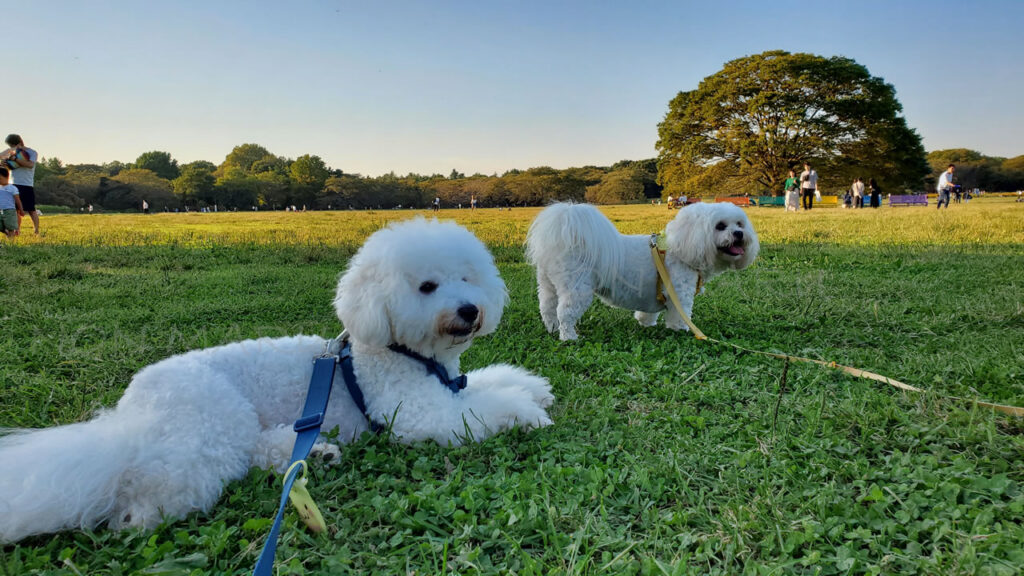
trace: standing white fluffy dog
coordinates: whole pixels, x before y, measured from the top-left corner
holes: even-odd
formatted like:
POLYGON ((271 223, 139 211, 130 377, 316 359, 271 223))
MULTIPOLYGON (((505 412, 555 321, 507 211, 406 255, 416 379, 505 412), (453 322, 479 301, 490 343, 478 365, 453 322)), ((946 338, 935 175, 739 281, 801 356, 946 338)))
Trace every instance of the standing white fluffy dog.
MULTIPOLYGON (((291 427, 301 411, 316 357, 324 350, 326 340, 312 335, 244 341, 176 356, 147 367, 136 374, 119 403, 88 422, 35 431, 16 431, 0 439, 0 542, 13 542, 30 535, 108 523, 112 527, 154 527, 165 517, 174 518, 215 505, 226 483, 243 477, 252 466, 285 468, 296 436, 291 427)), ((350 335, 355 375, 366 400, 367 414, 360 413, 337 372, 322 430, 339 427, 339 441, 350 441, 368 428, 367 419, 390 424, 393 435, 403 443, 431 439, 443 444, 482 439, 513 426, 536 427, 551 424, 545 409, 553 400, 547 380, 510 365, 495 365, 467 373, 468 386, 456 395, 415 359, 392 350, 398 345, 441 364, 452 376, 460 373, 459 357, 475 337, 494 331, 508 298, 489 251, 470 232, 454 224, 415 220, 392 225, 373 234, 352 260, 338 284, 335 308, 350 335)), ((313 450, 337 454, 337 447, 320 443, 313 450)))
MULTIPOLYGON (((658 297, 657 273, 650 251, 650 235, 621 235, 611 222, 592 205, 556 203, 543 210, 531 224, 527 238, 527 259, 536 268, 541 317, 548 332, 558 331, 561 340, 577 339, 576 325, 596 295, 609 305, 635 311, 635 317, 643 326, 652 326, 666 306, 658 297)), ((665 262, 674 287, 687 315, 691 315, 694 297, 704 283, 725 270, 745 268, 755 260, 759 249, 758 238, 745 212, 735 205, 724 203, 696 203, 682 209, 667 226, 665 262)), ((688 329, 679 314, 670 305, 666 312, 665 323, 669 329, 688 329)))

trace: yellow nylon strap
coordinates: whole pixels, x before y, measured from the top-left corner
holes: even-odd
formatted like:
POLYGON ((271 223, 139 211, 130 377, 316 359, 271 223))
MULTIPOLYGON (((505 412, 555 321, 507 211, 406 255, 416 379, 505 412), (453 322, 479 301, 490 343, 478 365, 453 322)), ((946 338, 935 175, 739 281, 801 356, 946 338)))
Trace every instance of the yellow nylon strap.
POLYGON ((704 340, 708 337, 695 325, 684 311, 677 294, 671 282, 661 254, 656 246, 651 247, 654 262, 666 291, 671 301, 690 330, 698 340, 704 340))
MULTIPOLYGON (((655 265, 668 293, 670 299, 683 320, 697 339, 732 347, 745 352, 798 362, 812 363, 831 368, 838 369, 853 376, 878 381, 906 391, 922 393, 926 391, 883 375, 833 362, 750 349, 706 336, 700 329, 696 327, 684 311, 671 283, 661 255, 656 247, 652 247, 652 255, 655 265)), ((963 402, 971 403, 1009 415, 1020 417, 1024 417, 1024 408, 986 402, 975 399, 967 399, 955 396, 939 395, 946 398, 963 402)))

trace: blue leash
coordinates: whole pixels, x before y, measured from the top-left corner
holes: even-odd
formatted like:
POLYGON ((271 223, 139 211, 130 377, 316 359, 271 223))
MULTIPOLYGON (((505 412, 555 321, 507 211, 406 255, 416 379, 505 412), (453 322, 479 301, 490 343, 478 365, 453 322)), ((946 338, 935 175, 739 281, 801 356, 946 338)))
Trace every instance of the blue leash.
POLYGON ((284 484, 277 514, 269 535, 253 572, 253 576, 271 576, 283 515, 291 489, 299 473, 305 466, 294 466, 295 462, 304 461, 319 436, 330 394, 336 366, 340 358, 329 354, 330 341, 323 355, 315 359, 313 373, 302 416, 296 421, 294 428, 297 434, 290 461, 290 468, 284 480, 284 484))
MULTIPOLYGON (((326 343, 324 352, 314 360, 314 368, 302 415, 295 423, 294 428, 297 434, 288 469, 284 481, 280 503, 275 520, 253 572, 253 576, 271 576, 284 511, 291 491, 300 471, 305 470, 305 459, 318 438, 330 395, 336 369, 340 364, 343 380, 354 403, 367 419, 370 430, 376 434, 387 430, 386 426, 374 420, 368 412, 363 394, 356 381, 354 373, 351 348, 347 335, 344 331, 339 337, 326 343), (341 346, 337 355, 331 354, 331 349, 336 342, 341 346)), ((467 379, 464 374, 451 379, 443 365, 433 359, 425 357, 399 344, 391 344, 387 348, 423 364, 428 374, 433 375, 455 395, 467 386, 467 379)))

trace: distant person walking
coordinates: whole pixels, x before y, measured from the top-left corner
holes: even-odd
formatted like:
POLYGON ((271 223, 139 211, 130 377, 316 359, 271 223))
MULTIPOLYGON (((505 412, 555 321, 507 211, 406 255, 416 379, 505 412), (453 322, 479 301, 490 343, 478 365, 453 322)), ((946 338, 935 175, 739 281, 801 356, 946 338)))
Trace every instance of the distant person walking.
POLYGON ((815 193, 818 187, 818 173, 811 167, 809 163, 805 162, 803 171, 800 176, 801 187, 803 199, 803 208, 810 211, 813 205, 815 193))
POLYGON ((471 210, 475 210, 477 207, 477 199, 475 195, 471 195, 471 202, 470 200, 471 206, 471 210))
POLYGON ((142 201, 142 210, 144 214, 149 214, 149 206, 148 202, 144 199, 142 201))
POLYGON ((28 214, 33 222, 35 235, 40 233, 39 215, 36 206, 34 190, 34 178, 35 166, 38 156, 36 151, 25 146, 23 139, 17 134, 9 134, 5 141, 9 148, 0 157, 5 166, 9 168, 11 181, 18 189, 24 213, 28 214))
POLYGON ((873 177, 869 181, 868 187, 870 191, 870 206, 873 208, 879 208, 881 204, 881 198, 882 190, 873 177))
POLYGON ((440 199, 439 197, 435 197, 435 198, 432 205, 432 209, 434 212, 438 212, 440 207, 440 199))
POLYGON ((0 231, 9 238, 12 239, 16 236, 19 229, 19 218, 23 213, 23 206, 20 199, 19 190, 17 187, 9 183, 9 170, 5 167, 0 167, 0 231))
POLYGON ((950 201, 950 193, 953 186, 953 176, 955 168, 955 164, 949 164, 946 171, 941 174, 938 179, 937 184, 938 201, 937 208, 941 209, 944 202, 948 210, 950 201))
POLYGON ((799 184, 796 176, 794 170, 789 170, 789 176, 783 183, 785 201, 784 199, 785 211, 798 211, 800 200, 800 193, 799 184))
POLYGON ((854 198, 854 208, 863 208, 864 206, 863 200, 865 189, 865 185, 861 177, 856 178, 851 187, 854 198))

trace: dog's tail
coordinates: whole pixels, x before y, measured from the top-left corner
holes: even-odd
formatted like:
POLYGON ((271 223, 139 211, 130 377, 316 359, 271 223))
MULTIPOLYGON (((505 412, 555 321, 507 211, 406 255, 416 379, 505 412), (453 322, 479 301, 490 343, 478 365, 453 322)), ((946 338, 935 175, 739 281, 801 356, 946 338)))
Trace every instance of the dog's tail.
POLYGON ((39 430, 15 430, 0 438, 0 543, 14 542, 31 535, 54 532, 71 528, 91 528, 108 518, 115 504, 118 480, 131 461, 134 450, 132 424, 115 411, 108 411, 87 422, 39 430))
POLYGON ((532 223, 528 231, 526 257, 531 264, 540 269, 550 268, 545 264, 553 263, 560 267, 580 267, 583 271, 593 271, 600 286, 611 289, 619 283, 625 262, 624 248, 619 233, 611 221, 591 204, 555 203, 543 210, 532 223))

